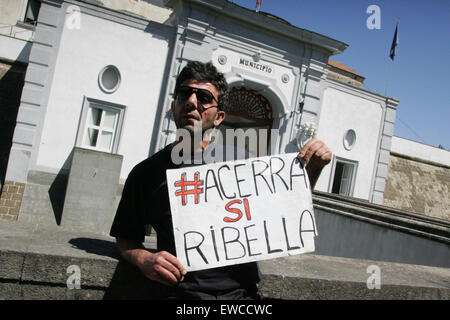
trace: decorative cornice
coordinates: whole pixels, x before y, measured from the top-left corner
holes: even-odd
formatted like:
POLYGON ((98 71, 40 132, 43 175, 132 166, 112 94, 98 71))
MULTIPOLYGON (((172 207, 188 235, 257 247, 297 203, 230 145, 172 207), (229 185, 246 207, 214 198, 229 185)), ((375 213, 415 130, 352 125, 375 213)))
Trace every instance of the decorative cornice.
POLYGON ((296 27, 292 25, 262 14, 257 14, 252 10, 250 10, 230 2, 222 0, 169 0, 166 5, 167 6, 176 10, 181 7, 180 2, 195 4, 216 12, 220 13, 221 16, 225 15, 235 19, 243 21, 247 24, 251 24, 259 28, 267 31, 271 33, 275 33, 297 41, 310 44, 314 46, 325 50, 331 55, 342 53, 348 46, 347 44, 314 32, 296 27))

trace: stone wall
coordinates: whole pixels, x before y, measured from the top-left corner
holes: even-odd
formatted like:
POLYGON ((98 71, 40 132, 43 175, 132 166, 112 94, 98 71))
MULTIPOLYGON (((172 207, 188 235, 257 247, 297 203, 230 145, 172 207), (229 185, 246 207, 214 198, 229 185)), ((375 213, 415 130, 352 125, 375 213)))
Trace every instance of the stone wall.
POLYGON ((25 184, 18 182, 6 181, 3 187, 0 199, 0 218, 15 221, 18 219, 19 211, 21 206, 24 190, 25 184))
POLYGON ((327 78, 334 79, 339 81, 359 88, 363 88, 364 86, 363 82, 355 76, 353 76, 349 73, 345 73, 345 71, 341 71, 335 68, 328 70, 327 78))
MULTIPOLYGON (((16 222, 6 221, 0 225, 0 300, 84 300, 163 299, 169 289, 144 277, 138 268, 120 259, 113 238, 92 233, 67 231, 59 227, 43 228, 16 222)), ((270 299, 325 299, 437 299, 448 300, 450 296, 450 269, 418 265, 403 264, 380 261, 342 258, 308 254, 261 261, 259 264, 263 280, 258 285, 262 297, 270 299), (379 272, 370 271, 375 267, 379 272), (374 286, 378 281, 379 287, 374 286)), ((145 247, 151 251, 156 248, 156 237, 146 237, 145 247)))
POLYGON ((391 153, 384 197, 384 205, 404 210, 422 214, 432 217, 450 221, 450 167, 420 160, 409 157, 391 153))
MULTIPOLYGON (((132 0, 125 1, 121 0, 101 0, 101 5, 108 8, 119 11, 140 16, 150 20, 155 21, 160 23, 164 23, 168 19, 172 12, 172 9, 165 7, 165 1, 161 0, 144 0, 146 1, 132 0)), ((91 1, 93 0, 87 2, 95 3, 99 1, 91 1)))
MULTIPOLYGON (((386 263, 381 262, 318 256, 308 254, 259 262, 263 279, 258 285, 262 299, 300 300, 418 300, 448 300, 450 296, 450 289, 446 280, 449 275, 448 269, 386 263), (381 281, 379 288, 370 289, 367 284, 370 275, 367 271, 368 266, 379 266, 381 281)), ((5 267, 0 270, 0 299, 5 300, 161 300, 166 298, 170 289, 148 279, 135 267, 121 259, 103 259, 100 254, 94 258, 82 258, 74 256, 64 256, 0 250, 0 263, 5 267), (79 269, 80 282, 78 287, 74 276, 75 272, 70 267, 79 269)))

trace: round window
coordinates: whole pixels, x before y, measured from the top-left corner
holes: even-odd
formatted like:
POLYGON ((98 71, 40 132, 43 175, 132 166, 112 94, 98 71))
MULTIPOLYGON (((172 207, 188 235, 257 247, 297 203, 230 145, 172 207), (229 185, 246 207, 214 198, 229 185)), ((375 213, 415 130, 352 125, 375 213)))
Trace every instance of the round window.
POLYGON ((111 93, 115 92, 118 88, 120 84, 121 78, 119 70, 115 66, 111 65, 109 65, 105 67, 100 71, 98 79, 99 85, 102 90, 107 93, 111 93))
POLYGON ((354 147, 356 140, 356 134, 354 130, 350 129, 345 133, 343 142, 346 150, 350 150, 354 147))

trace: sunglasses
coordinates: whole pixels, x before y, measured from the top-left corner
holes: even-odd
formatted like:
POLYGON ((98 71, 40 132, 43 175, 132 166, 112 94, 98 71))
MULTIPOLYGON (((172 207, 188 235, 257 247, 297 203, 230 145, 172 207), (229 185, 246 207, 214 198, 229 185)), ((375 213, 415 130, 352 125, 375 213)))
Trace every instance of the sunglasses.
MULTIPOLYGON (((197 100, 202 106, 213 103, 215 100, 218 104, 218 102, 214 96, 211 92, 205 89, 196 88, 188 86, 181 86, 178 90, 177 95, 182 101, 186 101, 193 94, 191 93, 195 93, 196 95, 197 100)), ((209 107, 213 107, 215 106, 211 106, 209 107)))

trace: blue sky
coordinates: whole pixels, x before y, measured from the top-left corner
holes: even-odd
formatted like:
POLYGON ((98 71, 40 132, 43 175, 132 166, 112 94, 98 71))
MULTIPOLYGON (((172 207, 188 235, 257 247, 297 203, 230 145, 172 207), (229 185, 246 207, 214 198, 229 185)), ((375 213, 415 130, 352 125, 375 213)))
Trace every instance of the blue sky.
MULTIPOLYGON (((366 77, 365 89, 384 95, 391 61, 388 56, 397 22, 400 18, 399 33, 399 43, 391 71, 387 95, 401 100, 398 107, 394 135, 435 146, 441 145, 450 150, 450 0, 374 0, 370 1, 360 0, 263 0, 260 10, 279 16, 295 26, 319 33, 350 45, 342 54, 330 58, 343 63, 366 77), (381 29, 367 29, 366 22, 370 15, 366 11, 371 4, 380 7, 381 29)), ((256 0, 233 0, 237 4, 254 10, 256 0)))

